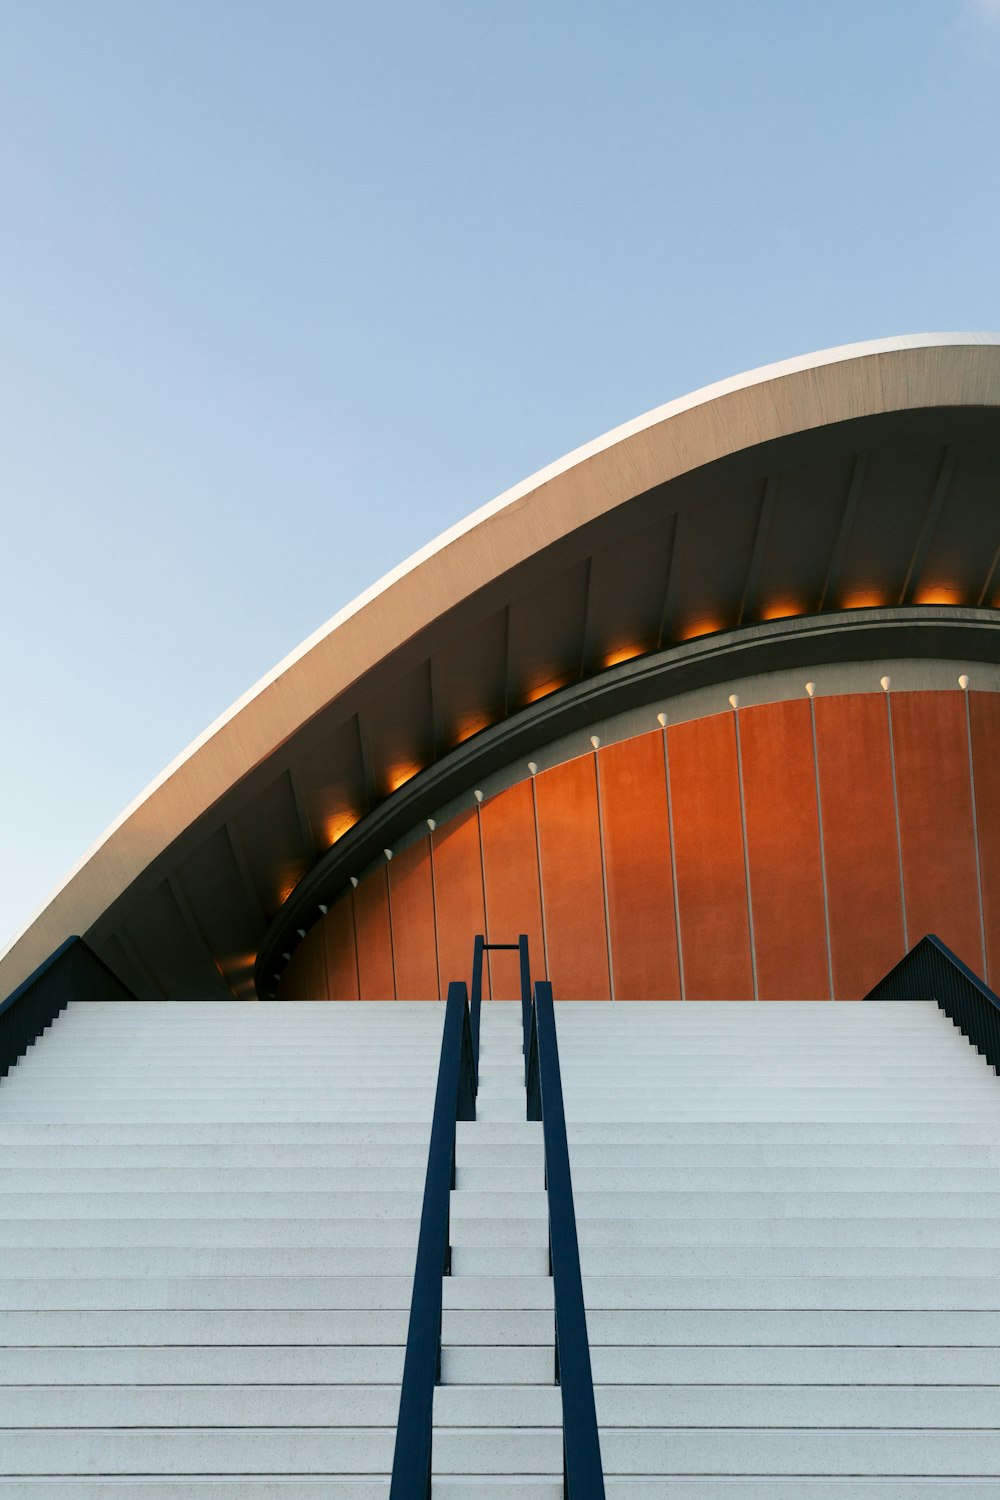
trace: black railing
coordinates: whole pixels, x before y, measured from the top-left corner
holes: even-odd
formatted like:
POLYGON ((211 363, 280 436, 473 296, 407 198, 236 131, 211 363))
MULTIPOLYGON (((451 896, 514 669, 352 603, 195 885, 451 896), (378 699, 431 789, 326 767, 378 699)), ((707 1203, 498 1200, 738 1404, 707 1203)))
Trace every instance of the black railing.
POLYGON ((531 1018, 531 980, 528 941, 527 935, 520 934, 516 943, 489 943, 483 935, 477 935, 474 940, 472 980, 471 989, 471 1021, 475 1060, 478 1078, 480 1023, 484 958, 485 953, 497 951, 519 952, 519 964, 520 998, 522 1017, 523 1048, 525 1060, 525 1077, 527 1081, 527 1062, 529 1046, 531 1018))
POLYGON ((995 1071, 1000 1072, 1000 998, 936 936, 929 934, 920 940, 898 964, 864 997, 865 1001, 934 1000, 985 1058, 995 1071))
POLYGON ((556 1378, 561 1388, 563 1422, 564 1494, 567 1500, 604 1500, 605 1492, 585 1308, 552 990, 548 981, 535 984, 526 1057, 528 1118, 542 1121, 549 1218, 550 1264, 554 1290, 556 1378))
POLYGON ((434 1389, 440 1378, 443 1277, 450 1273, 450 1196, 455 1180, 456 1121, 475 1119, 476 1072, 467 985, 453 982, 448 989, 409 1321, 389 1500, 430 1500, 434 1389))
POLYGON ((33 1043, 71 1000, 136 999, 131 992, 79 936, 71 936, 63 944, 0 1004, 0 1077, 4 1077, 33 1043))

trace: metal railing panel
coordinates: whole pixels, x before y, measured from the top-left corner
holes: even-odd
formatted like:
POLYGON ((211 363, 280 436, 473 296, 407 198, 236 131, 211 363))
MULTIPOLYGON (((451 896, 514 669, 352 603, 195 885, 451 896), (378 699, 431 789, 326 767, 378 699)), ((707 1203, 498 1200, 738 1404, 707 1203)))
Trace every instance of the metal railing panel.
POLYGON ((119 999, 134 1001, 136 997, 79 936, 71 936, 0 1004, 0 1078, 5 1076, 67 1004, 74 1000, 119 999))
POLYGON ((864 1001, 895 1001, 934 1000, 996 1071, 1000 1072, 1000 997, 934 934, 928 934, 864 997, 864 1001))

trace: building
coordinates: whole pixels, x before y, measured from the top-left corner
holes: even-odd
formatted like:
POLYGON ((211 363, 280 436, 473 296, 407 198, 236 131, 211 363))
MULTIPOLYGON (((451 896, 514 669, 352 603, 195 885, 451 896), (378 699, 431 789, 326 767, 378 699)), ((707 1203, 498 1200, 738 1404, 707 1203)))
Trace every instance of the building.
MULTIPOLYGON (((1000 1310, 997 1304, 1000 1090, 976 1052, 931 1007, 817 1006, 859 1000, 928 932, 996 989, 1000 973, 1000 339, 938 335, 851 346, 753 371, 666 405, 553 464, 445 534, 337 615, 209 728, 125 813, 0 959, 0 996, 12 993, 77 933, 137 1000, 201 1003, 71 1011, 0 1090, 0 1137, 40 1169, 92 1172, 80 1194, 122 1192, 127 1234, 81 1198, 14 1203, 6 1253, 19 1307, 155 1313, 157 1333, 61 1327, 55 1366, 20 1354, 34 1325, 0 1334, 0 1362, 47 1386, 71 1368, 91 1405, 55 1398, 37 1446, 0 1443, 0 1496, 32 1474, 50 1496, 116 1493, 137 1473, 151 1498, 212 1476, 233 1495, 270 1480, 362 1500, 387 1493, 385 1453, 402 1361, 399 1333, 357 1336, 367 1359, 313 1360, 317 1381, 363 1392, 354 1429, 380 1433, 365 1471, 287 1417, 269 1419, 240 1382, 301 1383, 292 1348, 319 1343, 286 1309, 369 1308, 305 1286, 328 1253, 368 1275, 409 1285, 418 1209, 380 1207, 353 1240, 306 1224, 341 1212, 284 1204, 281 1172, 307 1179, 321 1140, 356 1187, 368 1172, 394 1203, 393 1151, 423 1162, 440 1027, 432 1002, 469 974, 472 939, 528 936, 535 977, 549 976, 557 1001, 608 1496, 796 1500, 819 1482, 825 1497, 985 1496, 1000 1484, 1000 1310), (177 1394, 170 1418, 139 1394, 112 1408, 105 1386, 178 1386, 201 1366, 165 1352, 226 1341, 161 1319, 229 1314, 235 1281, 250 1266, 279 1339, 231 1338, 240 1358, 207 1360, 230 1407, 177 1394), (249 1167, 259 1172, 266 1210, 209 1203, 249 1167), (193 1147, 197 1201, 160 1184, 193 1147), (228 1006, 233 1001, 372 1001, 365 1007, 228 1006), (86 1452, 66 1433, 90 1425, 106 1435, 86 1452), (127 1433, 173 1425, 178 1445, 127 1433), (194 1429, 241 1430, 199 1449, 194 1429), (274 1267, 306 1279, 275 1291, 274 1267)), ((549 1318, 549 1333, 447 1339, 445 1390, 435 1493, 459 1495, 470 1473, 526 1500, 562 1494, 545 1387, 552 1364, 546 1240, 506 1233, 536 1212, 519 1186, 541 1170, 523 1099, 514 1008, 490 1010, 483 1137, 459 1137, 467 1207, 455 1203, 456 1311, 549 1318)), ((490 953, 485 998, 518 995, 514 955, 490 953)))

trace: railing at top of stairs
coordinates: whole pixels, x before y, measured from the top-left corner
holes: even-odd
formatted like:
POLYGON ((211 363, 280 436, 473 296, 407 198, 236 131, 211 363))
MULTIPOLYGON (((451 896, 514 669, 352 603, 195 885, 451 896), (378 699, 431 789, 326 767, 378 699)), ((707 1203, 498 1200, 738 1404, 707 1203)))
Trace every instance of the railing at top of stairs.
POLYGON ((474 940, 471 1007, 464 982, 449 984, 410 1313, 389 1500, 430 1500, 432 1479, 433 1397, 440 1379, 443 1276, 450 1273, 449 1194, 455 1182, 456 1121, 475 1119, 484 956, 488 951, 518 951, 528 1119, 542 1121, 549 1217, 550 1261, 554 1289, 556 1379, 562 1395, 565 1500, 604 1500, 605 1493, 585 1311, 551 984, 538 982, 532 995, 527 936, 521 935, 516 944, 490 944, 480 934, 474 940))
POLYGON ((934 934, 928 934, 864 997, 865 1001, 895 1001, 934 1000, 985 1058, 995 1071, 1000 1072, 1000 998, 934 934))
POLYGON ((135 1000, 135 996, 80 936, 71 936, 62 944, 0 1004, 0 1078, 4 1077, 61 1011, 73 1000, 120 999, 135 1000))

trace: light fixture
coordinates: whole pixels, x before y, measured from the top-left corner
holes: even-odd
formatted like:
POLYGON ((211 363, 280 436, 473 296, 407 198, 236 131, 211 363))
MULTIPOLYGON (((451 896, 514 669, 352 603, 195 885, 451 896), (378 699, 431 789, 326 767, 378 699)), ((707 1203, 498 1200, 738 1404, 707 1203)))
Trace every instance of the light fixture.
POLYGON ((528 761, 528 768, 531 775, 533 776, 537 773, 538 769, 537 763, 533 761, 528 761))
POLYGON ((306 930, 301 928, 296 928, 297 932, 300 938, 304 938, 306 935, 306 930))
POLYGON ((359 883, 358 878, 353 875, 349 877, 350 881, 352 887, 356 889, 359 883))
POLYGON ((728 701, 734 710, 738 708, 739 702, 739 698, 737 694, 734 693, 729 695, 728 701))
POLYGON ((657 720, 661 728, 665 728, 667 724, 667 715, 663 712, 657 713, 657 720))
POLYGON ((814 697, 815 689, 815 682, 810 681, 805 684, 805 691, 810 698, 814 697))
POLYGON ((483 792, 479 789, 475 789, 473 794, 477 803, 480 804, 483 802, 484 796, 483 792))
POLYGON ((436 830, 437 824, 435 818, 427 818, 426 822, 428 829, 432 832, 436 830))
POLYGON ((888 692, 891 684, 891 679, 887 674, 880 679, 880 683, 883 691, 888 692))
POLYGON ((328 907, 326 904, 320 903, 318 907, 321 914, 325 916, 328 912, 328 907))
POLYGON ((600 737, 596 735, 592 735, 590 738, 590 743, 596 751, 600 746, 600 737))
MULTIPOLYGON (((272 977, 275 982, 280 982, 280 978, 281 978, 280 974, 274 974, 272 977)), ((273 993, 271 997, 273 999, 273 993)))
POLYGON ((387 861, 391 861, 393 857, 393 851, 388 847, 383 850, 385 857, 387 861))
POLYGON ((964 691, 968 690, 970 680, 968 675, 963 673, 959 677, 958 681, 961 689, 964 691))
POLYGON ((290 960, 291 955, 287 951, 281 955, 286 962, 290 960))

